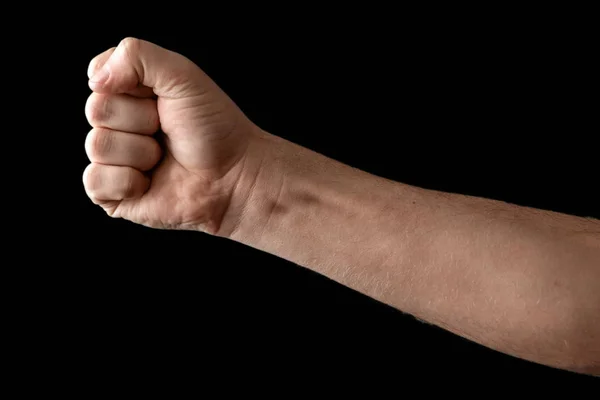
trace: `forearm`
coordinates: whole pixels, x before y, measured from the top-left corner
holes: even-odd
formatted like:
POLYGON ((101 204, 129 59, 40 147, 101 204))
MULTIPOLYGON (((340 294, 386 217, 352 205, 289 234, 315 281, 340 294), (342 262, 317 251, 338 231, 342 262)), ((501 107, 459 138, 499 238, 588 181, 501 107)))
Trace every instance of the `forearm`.
POLYGON ((240 217, 235 225, 228 228, 230 238, 284 258, 311 269, 410 314, 501 351, 545 364, 582 371, 598 373, 600 357, 600 223, 596 221, 510 205, 501 202, 427 190, 387 180, 352 168, 274 136, 263 134, 259 140, 262 154, 251 178, 241 181, 239 191, 248 195, 234 201, 233 208, 240 217))

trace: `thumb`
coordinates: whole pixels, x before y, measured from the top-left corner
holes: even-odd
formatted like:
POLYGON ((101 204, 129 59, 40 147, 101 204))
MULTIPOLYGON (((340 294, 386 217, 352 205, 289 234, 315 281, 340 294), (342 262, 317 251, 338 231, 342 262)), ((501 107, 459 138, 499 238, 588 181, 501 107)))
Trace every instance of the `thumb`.
POLYGON ((174 98, 186 97, 205 92, 209 86, 215 84, 194 63, 182 55, 166 49, 149 42, 134 38, 126 38, 120 42, 101 68, 95 71, 89 80, 89 86, 94 92, 103 93, 124 93, 129 92, 141 85, 152 88, 155 94, 159 96, 174 98))

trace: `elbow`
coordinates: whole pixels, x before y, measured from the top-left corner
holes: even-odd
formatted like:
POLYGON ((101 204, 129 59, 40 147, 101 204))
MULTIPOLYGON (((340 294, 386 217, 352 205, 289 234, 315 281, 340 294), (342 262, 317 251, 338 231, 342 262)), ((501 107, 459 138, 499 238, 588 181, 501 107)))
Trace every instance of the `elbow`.
POLYGON ((572 364, 569 368, 573 371, 596 376, 600 376, 600 296, 596 296, 592 302, 580 302, 579 315, 572 320, 577 321, 572 325, 570 334, 572 341, 571 351, 567 352, 568 358, 572 364))
POLYGON ((578 370, 573 371, 578 372, 589 375, 597 377, 600 377, 600 360, 596 359, 592 364, 589 364, 585 365, 578 370))
POLYGON ((572 290, 564 293, 550 305, 535 313, 535 318, 529 313, 529 321, 533 323, 533 334, 529 343, 533 352, 532 356, 543 364, 553 367, 589 375, 600 376, 600 294, 590 296, 590 291, 583 295, 581 291, 572 290))
POLYGON ((594 240, 586 244, 579 253, 582 257, 576 268, 569 271, 569 278, 565 277, 564 282, 570 282, 565 286, 566 291, 562 297, 562 304, 570 304, 566 307, 554 307, 562 310, 557 312, 554 318, 554 325, 557 329, 558 337, 556 344, 563 349, 563 358, 564 368, 572 371, 595 376, 600 376, 600 290, 600 262, 600 236, 595 235, 594 240))
POLYGON ((578 305, 576 310, 573 310, 570 316, 557 317, 555 322, 559 323, 556 338, 554 341, 556 358, 560 367, 574 372, 597 376, 600 376, 600 311, 600 295, 591 302, 589 298, 585 303, 582 299, 574 303, 578 305))
POLYGON ((564 325, 561 329, 552 330, 544 332, 546 339, 538 342, 530 348, 535 350, 535 354, 531 354, 531 360, 551 367, 588 375, 600 376, 600 343, 596 332, 594 335, 582 330, 566 329, 564 325))
POLYGON ((563 369, 578 373, 600 377, 600 352, 598 351, 598 347, 596 344, 596 348, 589 348, 587 349, 583 348, 578 351, 572 352, 568 352, 562 361, 558 366, 563 369))
POLYGON ((584 335, 581 331, 577 336, 572 336, 570 347, 572 348, 565 350, 561 359, 561 363, 560 367, 564 369, 579 373, 596 376, 600 376, 600 345, 598 337, 584 335))

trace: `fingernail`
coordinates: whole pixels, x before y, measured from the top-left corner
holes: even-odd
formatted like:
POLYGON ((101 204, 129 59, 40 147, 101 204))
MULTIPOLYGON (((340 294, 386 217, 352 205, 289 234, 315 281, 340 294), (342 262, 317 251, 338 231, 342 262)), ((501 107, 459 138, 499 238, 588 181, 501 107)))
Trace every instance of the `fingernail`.
POLYGON ((96 73, 90 78, 90 82, 95 84, 99 84, 100 85, 105 83, 108 79, 110 74, 108 70, 104 67, 95 72, 96 73))

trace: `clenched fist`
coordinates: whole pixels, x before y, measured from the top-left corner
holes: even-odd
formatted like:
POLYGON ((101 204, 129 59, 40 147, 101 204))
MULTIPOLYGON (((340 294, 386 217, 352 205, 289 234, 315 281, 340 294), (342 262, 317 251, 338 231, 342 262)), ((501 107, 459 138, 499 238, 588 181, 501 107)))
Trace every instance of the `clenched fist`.
POLYGON ((240 110, 233 102, 199 67, 183 56, 142 40, 127 38, 117 46, 95 57, 88 68, 89 85, 93 92, 86 103, 86 116, 92 127, 85 142, 85 148, 91 163, 84 172, 84 185, 87 195, 111 216, 124 219, 153 228, 199 230, 210 233, 218 233, 233 196, 241 178, 248 180, 250 166, 258 163, 255 156, 249 161, 252 138, 261 132, 240 110))

